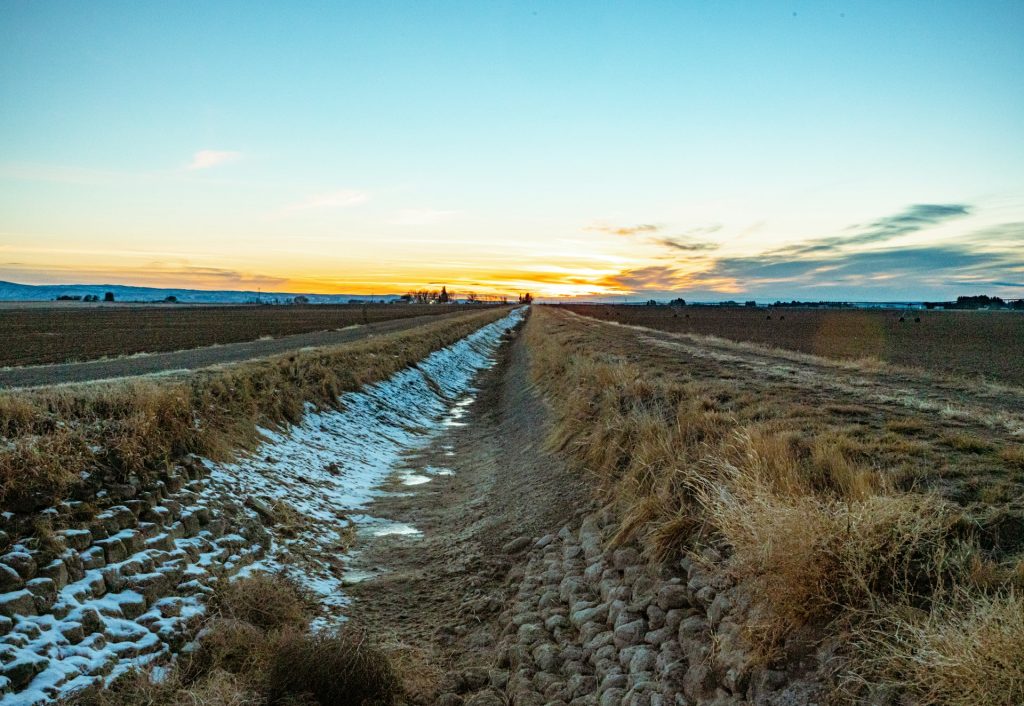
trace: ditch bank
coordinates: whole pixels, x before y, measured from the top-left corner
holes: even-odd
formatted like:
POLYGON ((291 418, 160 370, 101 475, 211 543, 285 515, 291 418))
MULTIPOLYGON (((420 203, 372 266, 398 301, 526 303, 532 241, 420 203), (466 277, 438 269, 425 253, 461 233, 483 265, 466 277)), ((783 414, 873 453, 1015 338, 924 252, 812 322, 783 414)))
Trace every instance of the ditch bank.
MULTIPOLYGON (((342 583, 347 567, 346 550, 359 527, 390 529, 363 511, 382 480, 390 474, 401 456, 421 447, 460 415, 475 375, 490 365, 504 334, 524 316, 518 309, 383 380, 340 396, 336 408, 318 411, 309 404, 300 423, 285 430, 261 429, 263 440, 249 457, 230 463, 216 463, 197 456, 188 457, 148 482, 99 488, 90 498, 65 501, 40 511, 31 537, 15 532, 0 534, 4 547, 0 560, 0 688, 3 704, 31 704, 52 700, 114 679, 131 669, 160 663, 187 646, 203 624, 205 604, 218 582, 257 570, 284 571, 320 597, 318 625, 335 623, 346 600, 342 583)), ((4 520, 24 529, 25 520, 6 512, 4 520)))

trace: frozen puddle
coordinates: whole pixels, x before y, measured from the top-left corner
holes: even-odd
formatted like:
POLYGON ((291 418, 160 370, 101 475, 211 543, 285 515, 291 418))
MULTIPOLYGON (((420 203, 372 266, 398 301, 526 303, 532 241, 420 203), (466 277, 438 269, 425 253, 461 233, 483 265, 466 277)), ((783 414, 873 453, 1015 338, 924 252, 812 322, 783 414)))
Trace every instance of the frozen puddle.
MULTIPOLYGON (((397 535, 416 537, 420 531, 408 525, 388 524, 361 514, 372 499, 383 494, 379 487, 390 474, 401 468, 404 457, 426 446, 449 426, 460 426, 477 392, 470 384, 481 371, 494 366, 494 356, 504 331, 520 321, 525 311, 516 309, 503 319, 483 327, 445 349, 439 350, 389 379, 341 397, 341 409, 321 412, 309 410, 302 423, 284 432, 264 431, 265 441, 252 456, 237 463, 212 465, 210 493, 229 493, 239 498, 256 498, 270 506, 280 502, 297 511, 302 520, 286 539, 270 528, 275 539, 265 558, 253 568, 286 572, 320 596, 323 610, 321 625, 341 620, 340 609, 347 603, 342 587, 347 582, 347 550, 355 531, 367 530, 374 536, 397 535)), ((405 471, 401 482, 411 486, 429 482, 434 474, 430 469, 405 471)))
POLYGON ((399 476, 403 485, 410 486, 416 486, 425 484, 431 482, 435 476, 453 476, 455 472, 450 469, 437 467, 429 465, 421 469, 402 471, 399 476))
POLYGON ((406 523, 395 522, 382 523, 382 525, 371 530, 374 537, 380 537, 397 535, 402 536, 420 536, 422 533, 413 526, 406 523))

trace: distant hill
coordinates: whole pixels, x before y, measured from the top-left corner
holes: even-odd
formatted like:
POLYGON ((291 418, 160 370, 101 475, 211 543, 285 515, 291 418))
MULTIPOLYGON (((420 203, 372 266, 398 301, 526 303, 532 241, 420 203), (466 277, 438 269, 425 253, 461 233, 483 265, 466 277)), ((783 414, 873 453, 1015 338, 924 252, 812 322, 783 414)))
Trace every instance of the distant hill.
POLYGON ((333 295, 275 292, 237 291, 228 290, 214 291, 187 289, 177 289, 114 285, 69 284, 65 285, 29 285, 0 281, 0 301, 52 301, 61 296, 79 296, 96 295, 102 300, 106 292, 112 292, 117 302, 160 302, 173 295, 179 303, 213 303, 238 304, 262 302, 267 303, 289 303, 295 296, 305 296, 310 303, 347 303, 351 300, 361 301, 392 301, 398 299, 398 295, 367 295, 337 294, 333 295))

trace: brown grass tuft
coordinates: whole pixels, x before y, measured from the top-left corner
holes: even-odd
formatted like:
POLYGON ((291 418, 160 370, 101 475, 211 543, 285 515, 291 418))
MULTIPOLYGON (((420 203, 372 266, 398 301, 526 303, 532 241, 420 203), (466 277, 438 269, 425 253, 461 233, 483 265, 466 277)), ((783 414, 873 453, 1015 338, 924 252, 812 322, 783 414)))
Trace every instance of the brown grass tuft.
POLYGON ((949 446, 960 451, 975 453, 986 453, 992 451, 993 448, 991 443, 972 434, 962 433, 954 433, 943 436, 943 442, 949 446))
POLYGON ((243 621, 265 631, 302 627, 310 618, 310 602, 296 583, 281 574, 255 573, 249 576, 232 581, 221 582, 210 602, 210 611, 230 620, 243 621))
POLYGON ((355 706, 383 706, 393 704, 401 691, 400 681, 386 654, 370 642, 365 632, 350 625, 335 632, 311 635, 291 632, 284 634, 276 646, 268 677, 268 694, 270 702, 277 702, 286 698, 308 696, 323 704, 351 704, 355 706))
POLYGON ((1002 448, 999 453, 1000 458, 1006 466, 1015 471, 1024 471, 1024 445, 1014 445, 1002 448))
POLYGON ((851 680, 861 692, 879 687, 898 690, 922 706, 999 706, 1024 703, 1024 600, 1015 592, 988 594, 960 590, 927 612, 894 607, 864 630, 860 636, 862 656, 858 671, 851 680))

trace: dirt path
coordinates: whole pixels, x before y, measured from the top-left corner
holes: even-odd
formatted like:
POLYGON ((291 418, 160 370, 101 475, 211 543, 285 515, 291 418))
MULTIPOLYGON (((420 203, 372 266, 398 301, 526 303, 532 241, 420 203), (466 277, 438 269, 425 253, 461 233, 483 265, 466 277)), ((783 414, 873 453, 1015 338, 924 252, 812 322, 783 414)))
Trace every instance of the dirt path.
POLYGON ((401 331, 453 317, 464 315, 465 311, 456 313, 414 317, 378 322, 331 331, 323 331, 285 336, 278 338, 226 344, 179 351, 155 353, 130 357, 63 364, 19 367, 0 369, 0 388, 19 388, 58 384, 86 382, 125 377, 182 371, 269 356, 303 348, 345 344, 375 335, 401 331))
POLYGON ((354 599, 350 614, 370 629, 432 653, 431 661, 446 671, 491 664, 500 627, 495 620, 506 602, 509 582, 517 577, 515 563, 538 538, 591 509, 590 495, 579 478, 539 446, 546 437, 546 410, 528 380, 528 351, 519 339, 502 349, 497 365, 484 375, 478 396, 459 425, 440 435, 430 448, 408 459, 407 470, 413 472, 432 466, 433 480, 417 485, 404 484, 399 473, 383 488, 389 493, 372 504, 369 514, 419 529, 420 534, 361 535, 352 568, 377 575, 348 588, 354 599))

